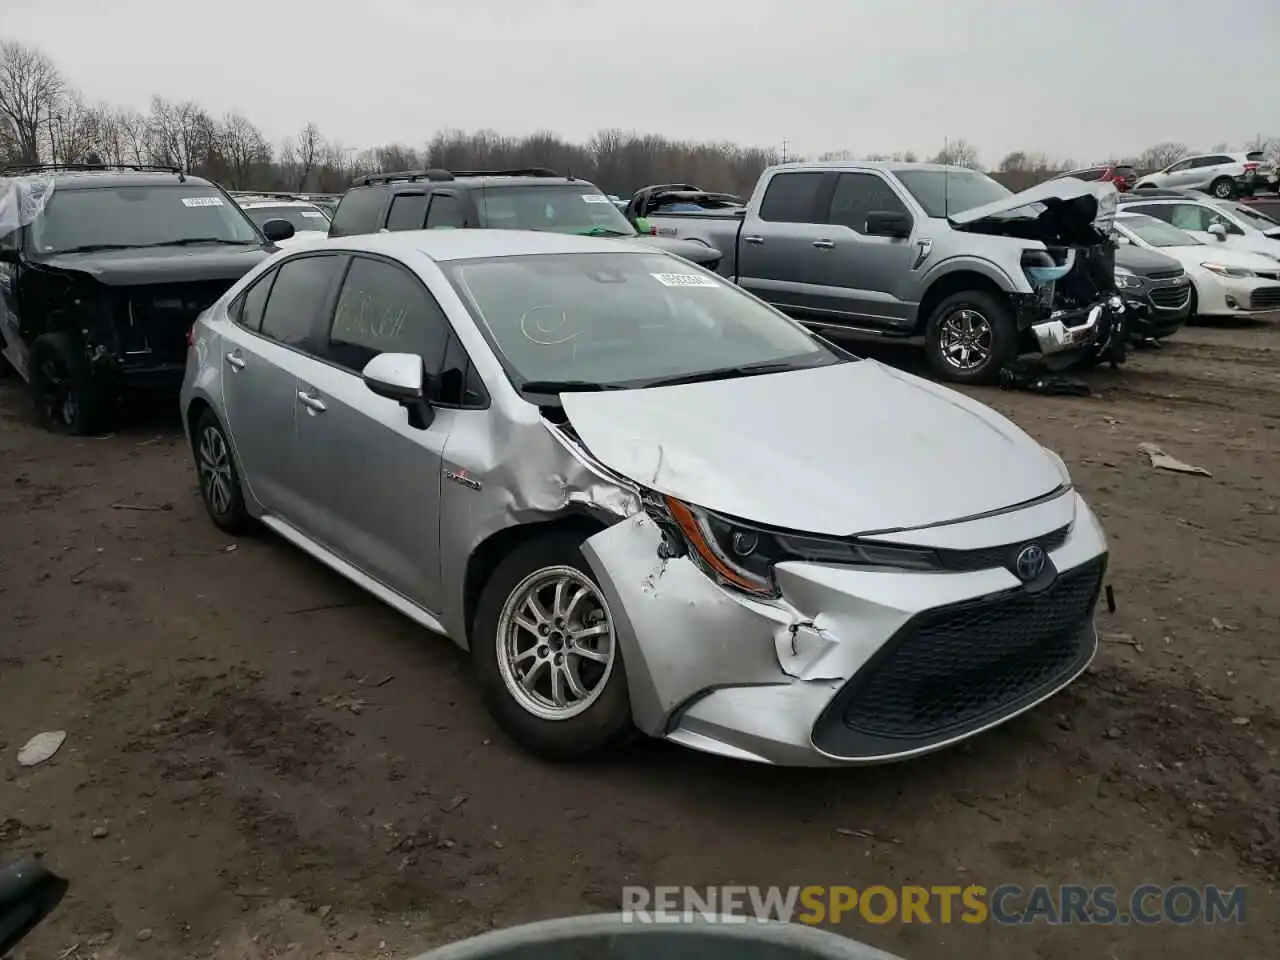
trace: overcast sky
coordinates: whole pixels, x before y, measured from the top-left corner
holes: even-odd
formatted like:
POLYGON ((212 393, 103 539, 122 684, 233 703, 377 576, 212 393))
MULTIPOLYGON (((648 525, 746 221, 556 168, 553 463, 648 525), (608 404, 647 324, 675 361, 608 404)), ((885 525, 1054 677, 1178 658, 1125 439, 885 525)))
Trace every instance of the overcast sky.
POLYGON ((239 109, 274 142, 313 120, 327 136, 359 149, 395 140, 419 146, 438 128, 491 128, 516 135, 543 128, 580 140, 605 127, 777 147, 788 138, 793 153, 936 151, 945 139, 967 138, 991 165, 1012 149, 1040 150, 1085 162, 1137 152, 1154 141, 1177 140, 1202 150, 1219 141, 1238 143, 1259 132, 1280 136, 1280 0, 734 0, 217 0, 211 3, 150 0, 0 0, 0 37, 38 44, 92 100, 103 99, 145 108, 151 96, 198 100, 215 115, 239 109))

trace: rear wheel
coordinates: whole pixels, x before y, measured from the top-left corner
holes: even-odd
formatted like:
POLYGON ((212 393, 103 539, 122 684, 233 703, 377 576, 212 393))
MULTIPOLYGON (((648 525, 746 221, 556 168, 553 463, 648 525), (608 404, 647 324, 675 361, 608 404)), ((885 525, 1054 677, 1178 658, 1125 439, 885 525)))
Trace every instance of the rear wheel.
POLYGON ((52 432, 76 435, 92 435, 109 429, 115 418, 115 397, 109 386, 93 371, 79 338, 65 331, 41 335, 32 346, 29 374, 29 385, 38 421, 46 429, 52 432))
POLYGON ((562 530, 520 546, 498 566, 483 591, 477 607, 470 643, 473 664, 485 703, 503 730, 526 749, 553 759, 575 759, 597 754, 626 740, 634 732, 625 670, 612 613, 581 552, 582 534, 562 530))
POLYGON ((253 524, 245 506, 242 490, 230 443, 221 424, 211 409, 205 409, 197 420, 193 436, 195 456, 201 495, 210 518, 220 529, 233 534, 246 532, 253 524))
POLYGON ((1001 369, 1017 357, 1017 332, 1012 313, 1008 305, 997 296, 983 291, 964 291, 947 297, 934 309, 927 323, 925 344, 931 367, 940 378, 955 382, 975 384, 996 383, 1001 369))
POLYGON ((1235 195, 1235 184, 1228 178, 1224 177, 1216 180, 1211 184, 1211 192, 1214 197, 1221 199, 1232 199, 1235 195))

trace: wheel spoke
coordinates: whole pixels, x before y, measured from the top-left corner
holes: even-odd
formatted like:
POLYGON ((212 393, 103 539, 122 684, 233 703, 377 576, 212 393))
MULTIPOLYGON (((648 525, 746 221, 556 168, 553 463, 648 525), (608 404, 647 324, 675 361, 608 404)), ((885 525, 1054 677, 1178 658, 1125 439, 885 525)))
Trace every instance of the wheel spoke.
POLYGON ((594 649, 594 648, 575 645, 572 649, 573 655, 580 658, 603 664, 608 663, 610 656, 609 652, 594 649))
POLYGON ((539 659, 521 676, 520 681, 525 690, 532 693, 540 676, 549 665, 545 659, 539 659))
POLYGON ((583 685, 572 660, 568 660, 560 670, 568 684, 570 692, 576 700, 581 701, 589 697, 590 691, 583 685))
POLYGON ((553 665, 551 668, 551 699, 557 707, 564 707, 567 705, 564 686, 565 669, 560 665, 553 665))

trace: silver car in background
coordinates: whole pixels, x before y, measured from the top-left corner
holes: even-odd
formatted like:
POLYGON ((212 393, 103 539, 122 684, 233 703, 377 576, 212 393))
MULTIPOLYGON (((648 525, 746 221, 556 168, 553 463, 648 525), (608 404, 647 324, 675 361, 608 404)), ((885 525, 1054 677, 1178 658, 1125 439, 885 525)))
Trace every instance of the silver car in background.
POLYGON ((411 618, 469 650, 484 700, 501 726, 522 745, 549 757, 579 757, 625 741, 635 730, 715 754, 776 764, 821 765, 882 762, 928 752, 992 727, 1052 695, 1083 672, 1097 649, 1093 615, 1108 559, 1103 533, 1057 457, 992 410, 956 392, 841 351, 736 286, 681 259, 639 244, 547 233, 468 230, 360 235, 278 254, 233 287, 194 327, 181 407, 207 508, 217 526, 239 532, 257 520, 411 618))

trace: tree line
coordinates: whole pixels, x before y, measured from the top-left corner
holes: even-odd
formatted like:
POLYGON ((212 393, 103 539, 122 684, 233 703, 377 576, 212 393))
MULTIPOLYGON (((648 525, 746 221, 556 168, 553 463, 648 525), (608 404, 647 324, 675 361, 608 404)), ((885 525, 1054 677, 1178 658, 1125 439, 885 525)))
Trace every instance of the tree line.
MULTIPOLYGON (((230 189, 341 192, 361 174, 436 167, 458 170, 546 167, 590 180, 606 191, 625 196, 647 184, 685 182, 746 195, 764 167, 784 159, 776 149, 710 141, 694 142, 614 129, 601 131, 584 143, 569 142, 549 130, 518 138, 491 131, 442 130, 420 145, 393 143, 361 150, 323 133, 313 121, 274 145, 248 117, 235 111, 216 118, 194 100, 176 101, 155 95, 146 111, 91 101, 69 85, 56 64, 36 46, 0 39, 0 161, 6 166, 44 162, 77 163, 95 160, 105 163, 172 166, 215 180, 230 189)), ((1012 189, 1022 189, 1059 172, 1088 164, 1020 149, 1004 156, 990 172, 1012 189)), ((977 147, 959 138, 930 154, 837 151, 815 159, 866 159, 927 160, 983 169, 977 147)), ((1164 141, 1132 157, 1108 158, 1147 171, 1160 169, 1192 150, 1182 143, 1164 141)), ((1280 138, 1258 134, 1237 145, 1215 144, 1210 150, 1257 149, 1280 154, 1280 138)))

